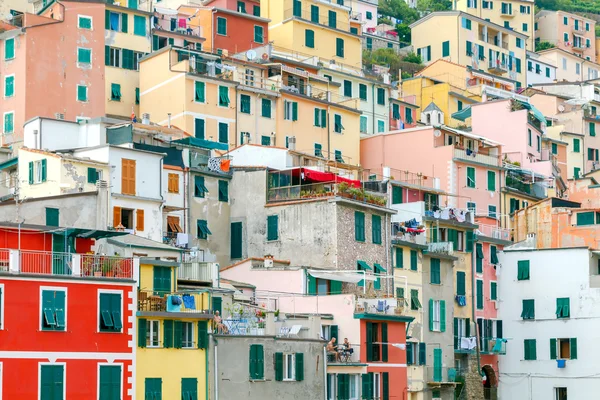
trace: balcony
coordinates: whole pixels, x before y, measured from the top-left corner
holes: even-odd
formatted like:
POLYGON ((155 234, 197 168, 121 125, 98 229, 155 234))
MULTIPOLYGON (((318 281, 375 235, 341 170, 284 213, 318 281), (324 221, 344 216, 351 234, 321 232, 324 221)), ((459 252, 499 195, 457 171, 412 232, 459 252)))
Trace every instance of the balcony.
POLYGON ((456 385, 457 370, 455 368, 439 367, 435 367, 427 366, 426 369, 426 380, 428 384, 432 386, 451 385, 456 385))
POLYGON ((200 292, 188 292, 184 291, 180 292, 166 292, 158 291, 138 290, 138 307, 137 311, 141 312, 156 313, 174 313, 197 314, 202 314, 210 318, 212 317, 212 312, 210 309, 207 295, 200 292))
POLYGON ((509 229, 504 228, 494 225, 479 224, 479 226, 476 232, 478 235, 487 237, 502 240, 511 241, 511 235, 509 229))
POLYGON ((427 245, 428 247, 427 252, 429 253, 447 255, 453 255, 454 251, 453 246, 453 242, 438 242, 436 243, 428 243, 427 245))
MULTIPOLYGON (((287 9, 284 12, 284 21, 296 17, 323 26, 339 30, 345 31, 349 33, 350 29, 349 18, 349 14, 341 10, 331 15, 335 15, 336 18, 330 20, 330 13, 313 13, 311 8, 294 6, 293 8, 287 9), (344 16, 348 18, 339 18, 344 16)), ((293 4, 303 4, 299 2, 293 4)))
POLYGON ((536 118, 530 113, 528 113, 528 123, 531 125, 541 133, 543 133, 542 125, 541 121, 540 121, 536 118))
POLYGON ((406 311, 408 311, 407 303, 407 299, 401 298, 371 298, 366 295, 361 294, 357 300, 355 306, 355 314, 362 314, 387 315, 394 315, 399 316, 406 315, 406 311))
POLYGON ((498 156, 489 155, 480 153, 468 149, 454 148, 454 159, 470 162, 474 162, 495 167, 501 166, 501 158, 498 156))
POLYGON ((189 36, 198 39, 203 37, 203 27, 198 25, 193 25, 188 23, 187 18, 181 18, 178 20, 183 20, 186 24, 173 24, 170 19, 159 19, 157 24, 153 24, 153 34, 157 35, 161 33, 161 32, 170 33, 183 36, 189 36))
POLYGON ((48 275, 74 277, 85 277, 132 280, 136 278, 140 259, 135 258, 115 257, 109 256, 40 251, 24 250, 0 249, 0 272, 8 272, 14 274, 48 275))
POLYGON ((483 337, 481 344, 481 353, 488 355, 506 355, 506 339, 486 337, 483 337))
MULTIPOLYGON (((231 176, 233 172, 230 169, 223 166, 223 162, 228 165, 230 165, 226 162, 230 160, 230 156, 212 157, 209 151, 190 151, 190 168, 194 170, 212 173, 222 175, 231 176), (219 161, 216 163, 208 163, 212 159, 216 159, 219 161)), ((214 138, 207 142, 210 144, 214 138)), ((225 142, 222 144, 226 146, 225 142)))
POLYGON ((181 281, 206 282, 216 282, 219 276, 219 264, 210 262, 192 261, 194 262, 182 262, 180 266, 177 269, 177 279, 181 281))
POLYGON ((488 65, 488 71, 495 74, 504 74, 508 72, 509 68, 508 69, 508 65, 504 60, 504 62, 498 59, 490 59, 488 65))

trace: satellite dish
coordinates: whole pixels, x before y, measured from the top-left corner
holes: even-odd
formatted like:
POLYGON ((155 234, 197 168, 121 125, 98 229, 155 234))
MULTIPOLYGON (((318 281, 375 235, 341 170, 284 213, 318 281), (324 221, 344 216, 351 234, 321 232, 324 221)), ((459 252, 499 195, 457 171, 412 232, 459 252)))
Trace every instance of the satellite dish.
POLYGON ((564 112, 565 108, 562 104, 558 106, 558 111, 560 112, 564 112))
POLYGON ((257 56, 257 55, 256 51, 252 50, 248 50, 250 51, 247 51, 246 56, 248 60, 254 60, 257 56))
POLYGON ((435 130, 434 131, 434 136, 436 137, 440 137, 441 135, 441 131, 437 129, 435 130))

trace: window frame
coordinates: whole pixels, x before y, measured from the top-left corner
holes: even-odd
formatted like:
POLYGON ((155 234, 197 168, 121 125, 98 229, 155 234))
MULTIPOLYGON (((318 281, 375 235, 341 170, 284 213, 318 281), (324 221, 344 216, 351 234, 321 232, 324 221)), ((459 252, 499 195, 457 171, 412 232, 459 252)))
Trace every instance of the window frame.
POLYGON ((3 113, 2 126, 3 135, 12 134, 15 132, 14 123, 14 118, 15 112, 16 111, 12 110, 3 113), (5 130, 6 124, 6 120, 8 115, 11 115, 12 117, 12 129, 11 131, 7 131, 5 130))
POLYGON ((15 59, 16 57, 15 43, 16 43, 14 38, 8 38, 10 39, 6 39, 4 43, 4 60, 6 61, 15 59), (7 44, 8 42, 12 42, 13 43, 12 48, 12 56, 10 57, 7 56, 7 44))
POLYGON ((146 348, 162 348, 164 347, 161 341, 162 336, 161 331, 161 321, 154 319, 147 319, 146 322, 147 326, 146 327, 146 348), (153 326, 155 322, 157 325, 157 331, 156 329, 157 337, 157 345, 152 345, 152 335, 155 331, 153 326))
POLYGON ((476 177, 477 171, 475 167, 467 166, 465 173, 466 173, 465 178, 466 176, 466 187, 475 189, 476 187, 476 181, 477 181, 476 177), (473 170, 473 174, 472 185, 469 184, 469 171, 472 170, 473 170))
POLYGON ((227 18, 219 16, 217 16, 216 21, 216 34, 220 36, 227 36, 228 24, 227 18), (219 30, 219 20, 224 20, 225 22, 225 31, 224 33, 220 33, 219 30))
POLYGON ((441 332, 441 300, 433 300, 433 305, 432 307, 433 311, 433 315, 431 316, 432 324, 432 331, 435 332, 441 332), (437 321, 436 319, 437 316, 437 321))
POLYGON ((260 25, 254 25, 253 32, 253 41, 256 43, 261 44, 265 44, 264 27, 260 25), (257 41, 257 35, 256 37, 257 28, 260 28, 262 40, 261 41, 257 41))
POLYGON ((108 289, 98 289, 97 294, 97 313, 96 333, 114 333, 124 333, 125 325, 123 309, 124 307, 124 290, 108 289), (103 331, 100 327, 101 323, 100 310, 100 300, 101 294, 105 294, 120 295, 120 304, 119 309, 121 313, 121 329, 117 330, 114 329, 110 330, 104 329, 103 331))
POLYGON ((83 29, 93 31, 93 17, 91 16, 78 14, 78 18, 77 27, 79 29, 83 29), (90 28, 86 28, 81 26, 81 20, 84 19, 89 19, 90 23, 90 28))
POLYGON ((195 340, 194 342, 195 334, 195 323, 191 321, 181 321, 182 323, 182 339, 181 343, 182 345, 181 349, 195 349, 195 340), (186 332, 188 332, 188 330, 185 326, 191 327, 190 337, 188 341, 185 340, 186 332))
POLYGON ((97 363, 97 398, 100 399, 101 391, 101 378, 100 380, 101 375, 100 373, 101 367, 120 367, 120 386, 119 393, 122 394, 123 392, 124 369, 125 368, 124 363, 120 362, 108 363, 102 362, 97 363))
POLYGON ((81 66, 92 67, 93 65, 93 50, 92 48, 80 47, 78 45, 77 50, 77 67, 83 67, 81 66), (80 61, 80 51, 89 51, 89 62, 84 62, 80 61))
POLYGON ((294 353, 283 353, 283 381, 296 381, 296 373, 295 366, 296 354, 294 353), (289 364, 291 361, 291 367, 292 377, 287 376, 289 364))
POLYGON ((4 85, 3 96, 5 99, 15 97, 16 90, 15 89, 16 78, 14 73, 3 76, 5 77, 4 78, 4 85), (11 77, 12 79, 12 94, 8 95, 7 94, 7 86, 8 88, 7 82, 11 77))
POLYGON ((83 85, 77 84, 76 87, 77 87, 76 94, 76 101, 85 103, 89 102, 89 94, 88 96, 89 89, 87 85, 83 85), (81 100, 79 97, 79 89, 81 88, 85 88, 85 100, 81 100))
POLYGON ((39 311, 38 324, 40 332, 48 332, 67 333, 68 323, 68 287, 52 286, 39 286, 39 311), (52 329, 44 328, 42 321, 44 317, 43 306, 43 291, 60 291, 64 292, 65 296, 64 322, 64 328, 59 330, 60 329, 52 329))
POLYGON ((38 375, 37 379, 38 383, 38 388, 37 392, 40 399, 41 395, 42 383, 41 381, 42 377, 42 366, 62 366, 63 375, 62 379, 63 399, 66 399, 66 385, 67 387, 66 378, 66 362, 38 362, 38 375))

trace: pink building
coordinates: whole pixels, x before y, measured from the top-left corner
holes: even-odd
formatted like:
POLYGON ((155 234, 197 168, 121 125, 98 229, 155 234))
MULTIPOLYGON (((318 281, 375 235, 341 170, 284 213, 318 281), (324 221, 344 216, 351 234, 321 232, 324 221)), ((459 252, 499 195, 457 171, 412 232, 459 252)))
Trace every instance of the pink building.
POLYGON ((412 103, 392 98, 390 98, 390 105, 391 109, 389 114, 390 116, 389 124, 390 130, 399 130, 413 128, 417 126, 416 110, 420 107, 412 103))
POLYGON ((453 195, 447 197, 447 204, 440 204, 466 209, 475 209, 477 215, 495 215, 499 212, 500 198, 501 158, 502 148, 499 143, 478 135, 453 129, 444 126, 437 128, 429 127, 415 128, 389 132, 361 139, 361 162, 364 169, 379 170, 388 167, 393 170, 412 171, 440 178, 438 189, 453 195))
POLYGON ((56 3, 46 17, 25 13, 21 18, 12 20, 16 26, 3 33, 0 43, 0 70, 2 74, 1 81, 4 97, 0 105, 0 114, 3 118, 4 144, 22 141, 24 122, 37 116, 56 118, 61 117, 73 121, 80 117, 94 117, 103 115, 105 105, 104 76, 104 31, 103 26, 105 5, 101 3, 68 1, 56 3))
POLYGON ((542 10, 536 14, 536 31, 535 35, 537 40, 550 42, 560 49, 574 54, 587 60, 595 61, 596 54, 595 31, 596 21, 579 15, 561 11, 542 10))
POLYGON ((203 5, 213 7, 250 14, 256 16, 260 16, 260 0, 212 0, 204 1, 203 5))

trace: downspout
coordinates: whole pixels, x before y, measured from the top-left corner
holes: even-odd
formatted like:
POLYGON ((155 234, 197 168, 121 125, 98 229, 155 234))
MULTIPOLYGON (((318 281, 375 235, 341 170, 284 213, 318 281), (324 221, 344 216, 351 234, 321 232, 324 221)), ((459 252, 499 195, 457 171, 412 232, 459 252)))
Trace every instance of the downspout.
MULTIPOLYGON (((391 271, 392 275, 392 281, 391 279, 392 286, 394 282, 393 275, 393 269, 390 264, 392 247, 391 244, 390 232, 391 226, 391 221, 388 222, 388 218, 390 218, 389 214, 385 214, 385 221, 387 229, 385 231, 385 242, 390 250, 386 254, 386 261, 387 271, 391 271)), ((387 283, 387 295, 390 296, 390 278, 386 279, 387 283)), ((387 272, 388 276, 391 272, 387 272)))
POLYGON ((375 95, 375 85, 373 82, 372 87, 372 124, 373 134, 377 133, 376 132, 375 109, 375 100, 376 102, 375 95))
MULTIPOLYGON (((218 400, 218 341, 213 334, 213 339, 215 343, 214 348, 214 396, 214 400, 218 400)), ((205 387, 206 391, 206 399, 208 400, 209 398, 208 381, 209 383, 208 362, 208 353, 205 358, 206 360, 206 383, 205 387)))
POLYGON ((483 376, 483 372, 481 368, 480 353, 480 339, 477 321, 476 317, 475 296, 475 271, 476 245, 478 241, 473 231, 473 245, 474 247, 471 253, 471 271, 472 289, 471 293, 472 307, 472 319, 475 325, 476 340, 477 370, 480 375, 483 376))
POLYGON ((324 400, 328 400, 327 397, 327 386, 328 382, 327 377, 327 354, 326 349, 327 348, 323 347, 323 357, 324 363, 323 361, 324 369, 324 373, 323 371, 324 377, 324 383, 325 381, 324 390, 324 400))
POLYGON ((211 32, 211 46, 210 53, 214 53, 215 47, 215 15, 217 10, 214 8, 213 7, 212 14, 211 23, 212 27, 211 32))
MULTIPOLYGON (((331 108, 328 104, 327 109, 327 137, 328 155, 327 159, 331 161, 331 121, 330 114, 331 108)), ((329 165, 328 167, 328 171, 329 173, 331 167, 329 165)))

